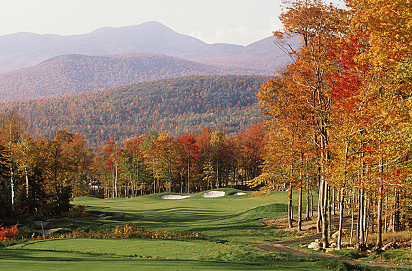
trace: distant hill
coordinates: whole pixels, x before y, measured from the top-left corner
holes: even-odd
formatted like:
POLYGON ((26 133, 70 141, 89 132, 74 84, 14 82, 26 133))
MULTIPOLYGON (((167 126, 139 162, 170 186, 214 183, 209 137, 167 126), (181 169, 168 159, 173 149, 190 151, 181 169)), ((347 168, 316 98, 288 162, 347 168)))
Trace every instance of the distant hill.
POLYGON ((0 75, 0 102, 4 102, 40 99, 92 92, 129 84, 183 76, 194 75, 227 74, 255 74, 259 71, 244 68, 226 67, 219 67, 207 65, 163 55, 153 54, 128 54, 126 55, 92 56, 76 55, 68 55, 55 57, 35 66, 0 75))
POLYGON ((263 76, 211 75, 213 76, 189 76, 130 85, 108 90, 80 95, 42 100, 9 103, 0 105, 1 110, 14 108, 26 121, 28 131, 33 135, 53 137, 58 129, 76 133, 82 133, 90 146, 95 146, 107 140, 111 134, 117 140, 123 140, 138 134, 146 133, 151 130, 166 131, 174 135, 178 135, 188 131, 193 132, 200 132, 201 128, 206 126, 223 130, 230 134, 241 130, 258 121, 263 120, 264 116, 260 115, 256 95, 263 83, 271 77, 263 76))
MULTIPOLYGON (((245 46, 230 44, 208 44, 196 38, 178 33, 158 22, 148 22, 139 25, 122 27, 109 27, 98 29, 88 34, 64 36, 47 34, 43 35, 28 33, 18 33, 0 36, 0 74, 36 65, 48 59, 58 56, 70 54, 77 54, 95 56, 119 54, 142 53, 163 54, 214 66, 227 66, 257 70, 258 74, 265 75, 273 74, 290 61, 285 54, 278 49, 274 42, 278 41, 272 36, 245 46)), ((295 38, 285 41, 297 48, 299 39, 295 38)))
POLYGON ((43 35, 31 33, 17 33, 0 36, 0 73, 8 72, 22 68, 33 66, 52 57, 69 54, 77 54, 97 56, 100 55, 119 54, 138 53, 148 53, 165 54, 190 50, 206 45, 204 42, 192 37, 178 33, 158 22, 149 22, 138 25, 122 27, 107 27, 99 29, 87 34, 63 36, 47 34, 43 35))
POLYGON ((300 38, 298 36, 288 39, 280 40, 275 37, 269 37, 253 43, 247 46, 232 45, 226 44, 210 44, 187 51, 168 54, 176 57, 189 60, 200 63, 218 66, 246 68, 256 70, 256 74, 265 75, 279 73, 280 70, 288 65, 291 61, 290 57, 283 52, 275 43, 289 44, 292 48, 296 49, 299 48, 300 38))
POLYGON ((50 98, 97 91, 129 84, 183 76, 221 74, 244 75, 272 75, 283 69, 292 60, 275 44, 282 43, 290 44, 294 48, 298 48, 300 39, 296 37, 285 40, 278 40, 274 37, 269 37, 246 46, 227 44, 207 44, 195 38, 178 33, 158 22, 148 22, 135 26, 102 28, 87 34, 67 36, 51 35, 41 35, 30 33, 19 33, 0 36, 0 103, 25 100, 50 98))

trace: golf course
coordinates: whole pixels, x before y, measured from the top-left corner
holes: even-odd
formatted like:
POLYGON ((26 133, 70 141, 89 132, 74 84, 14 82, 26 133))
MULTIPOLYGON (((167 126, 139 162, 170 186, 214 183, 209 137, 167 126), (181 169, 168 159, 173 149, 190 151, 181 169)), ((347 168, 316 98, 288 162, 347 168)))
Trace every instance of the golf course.
MULTIPOLYGON (((352 265, 335 260, 293 256, 289 254, 268 252, 258 249, 255 245, 281 241, 296 238, 294 234, 280 231, 273 227, 265 226, 258 218, 283 216, 287 214, 286 191, 274 192, 265 197, 254 197, 249 191, 244 195, 234 194, 242 191, 231 189, 218 189, 226 193, 222 197, 204 197, 205 193, 183 194, 181 199, 162 199, 166 194, 155 194, 133 198, 101 199, 89 197, 74 198, 71 202, 73 206, 83 206, 84 211, 75 216, 44 221, 43 229, 62 228, 62 230, 50 235, 45 239, 35 238, 22 240, 0 249, 0 270, 177 270, 382 270, 378 267, 371 267, 360 265, 352 265), (129 233, 129 238, 120 238, 112 232, 124 234, 126 229, 139 229, 144 238, 129 233), (90 233, 97 232, 104 233, 112 233, 111 237, 97 238, 90 233)), ((30 226, 21 222, 20 230, 30 226)), ((41 225, 35 228, 41 230, 41 225)))

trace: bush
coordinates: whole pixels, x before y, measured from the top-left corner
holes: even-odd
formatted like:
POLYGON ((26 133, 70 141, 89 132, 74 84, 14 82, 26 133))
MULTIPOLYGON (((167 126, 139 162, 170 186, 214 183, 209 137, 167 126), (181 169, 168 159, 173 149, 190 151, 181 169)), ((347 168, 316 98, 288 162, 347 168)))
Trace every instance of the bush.
POLYGON ((70 233, 57 233, 51 238, 115 238, 130 238, 165 239, 183 239, 192 238, 201 239, 203 238, 200 233, 192 232, 187 232, 171 233, 163 231, 157 231, 149 230, 139 227, 134 224, 127 224, 124 226, 117 226, 114 231, 107 229, 101 229, 93 230, 89 232, 83 231, 74 231, 70 233))
POLYGON ((0 227, 0 241, 4 242, 12 239, 20 232, 17 228, 17 224, 14 226, 9 228, 5 227, 0 227))
POLYGON ((83 217, 87 216, 86 209, 84 205, 79 205, 72 207, 68 212, 64 213, 65 216, 71 218, 83 217))

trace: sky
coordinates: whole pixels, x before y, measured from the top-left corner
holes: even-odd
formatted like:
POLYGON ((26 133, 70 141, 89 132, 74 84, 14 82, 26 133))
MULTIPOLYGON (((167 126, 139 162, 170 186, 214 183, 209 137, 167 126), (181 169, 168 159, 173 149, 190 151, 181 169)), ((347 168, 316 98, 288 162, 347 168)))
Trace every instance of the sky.
POLYGON ((195 37, 207 43, 225 43, 246 45, 272 35, 272 31, 280 29, 281 24, 277 17, 281 12, 281 0, 1 0, 0 11, 0 36, 20 32, 28 32, 42 34, 74 35, 88 33, 103 27, 117 27, 135 25, 150 21, 157 21, 179 33, 195 37))

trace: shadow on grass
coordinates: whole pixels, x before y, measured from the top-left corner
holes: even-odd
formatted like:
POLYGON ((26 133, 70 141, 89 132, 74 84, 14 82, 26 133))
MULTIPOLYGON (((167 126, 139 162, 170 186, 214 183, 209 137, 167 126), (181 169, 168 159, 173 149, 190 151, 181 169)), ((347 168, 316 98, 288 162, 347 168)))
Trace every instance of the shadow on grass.
POLYGON ((104 260, 104 258, 108 258, 114 257, 110 255, 100 254, 84 253, 69 251, 57 251, 49 250, 27 249, 0 249, 0 259, 4 260, 9 259, 39 260, 48 261, 73 261, 96 260, 104 260))

